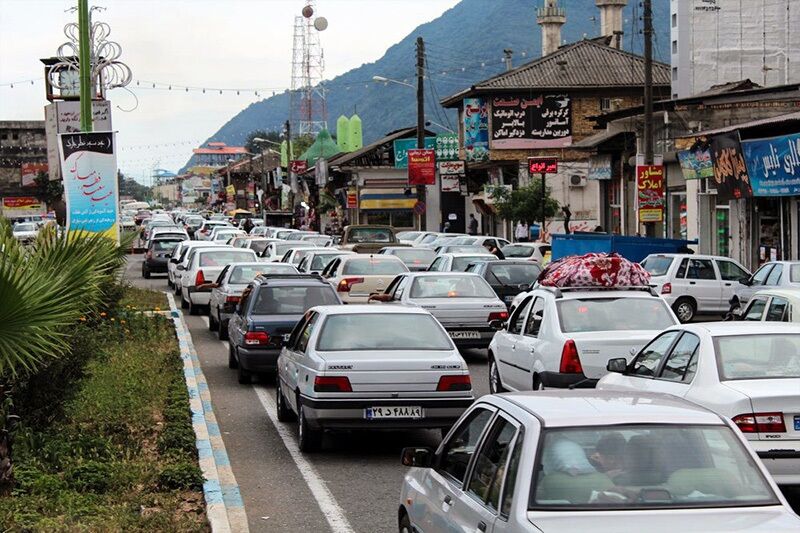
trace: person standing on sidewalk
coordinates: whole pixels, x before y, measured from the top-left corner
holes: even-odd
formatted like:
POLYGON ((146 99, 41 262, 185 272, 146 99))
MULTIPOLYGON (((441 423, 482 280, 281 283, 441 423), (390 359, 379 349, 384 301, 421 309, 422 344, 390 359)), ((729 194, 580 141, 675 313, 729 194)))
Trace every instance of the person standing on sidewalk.
POLYGON ((470 235, 478 235, 478 222, 474 214, 470 213, 469 218, 471 219, 469 220, 468 233, 470 235))
POLYGON ((530 239, 529 226, 521 221, 519 221, 516 227, 515 232, 515 238, 517 242, 528 242, 530 239))

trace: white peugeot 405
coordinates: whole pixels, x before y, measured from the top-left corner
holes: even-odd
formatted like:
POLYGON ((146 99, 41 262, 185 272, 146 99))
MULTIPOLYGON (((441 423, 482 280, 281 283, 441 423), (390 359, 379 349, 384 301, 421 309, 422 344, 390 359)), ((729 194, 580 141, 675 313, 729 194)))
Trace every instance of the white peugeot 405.
POLYGON ((323 429, 352 429, 440 428, 446 431, 474 400, 468 367, 444 329, 431 314, 422 309, 402 306, 342 305, 312 307, 294 328, 278 359, 277 402, 278 420, 287 421, 297 415, 300 449, 312 452, 321 446, 323 429))
POLYGON ((405 448, 402 454, 403 465, 414 467, 405 476, 397 515, 400 533, 425 532, 546 533, 550 532, 651 533, 759 531, 764 532, 800 531, 800 519, 793 512, 759 460, 730 421, 704 408, 671 395, 578 390, 504 394, 482 397, 460 419, 435 451, 429 448, 405 448))
POLYGON ((613 371, 598 382, 597 388, 621 391, 641 391, 669 393, 687 399, 733 419, 779 485, 800 485, 800 326, 767 322, 721 322, 684 325, 667 329, 642 349, 629 365, 620 358, 609 362, 608 369, 613 371))

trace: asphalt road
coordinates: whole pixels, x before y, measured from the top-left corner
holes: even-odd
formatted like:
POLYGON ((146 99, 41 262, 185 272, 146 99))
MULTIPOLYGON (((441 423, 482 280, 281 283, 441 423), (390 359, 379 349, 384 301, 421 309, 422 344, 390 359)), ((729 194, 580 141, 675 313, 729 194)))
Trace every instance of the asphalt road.
MULTIPOLYGON (((435 446, 439 441, 438 431, 354 432, 326 435, 322 451, 311 455, 299 453, 296 442, 296 423, 278 423, 274 414, 275 382, 255 382, 251 385, 238 385, 235 372, 227 367, 227 342, 220 341, 208 329, 207 317, 186 315, 185 319, 207 381, 212 402, 235 477, 239 485, 251 531, 352 531, 370 533, 396 531, 400 487, 406 469, 399 462, 402 447, 421 445, 435 446)), ((488 374, 485 350, 470 350, 463 354, 469 366, 476 395, 488 394, 488 374)), ((166 275, 144 280, 141 276, 141 255, 129 256, 125 275, 134 285, 162 291, 167 290, 166 275)))

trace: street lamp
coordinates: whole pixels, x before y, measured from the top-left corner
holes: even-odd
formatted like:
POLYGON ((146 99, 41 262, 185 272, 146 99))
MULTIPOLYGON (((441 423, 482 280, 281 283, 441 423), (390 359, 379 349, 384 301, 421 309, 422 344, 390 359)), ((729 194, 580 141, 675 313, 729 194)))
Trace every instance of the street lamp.
POLYGON ((264 139, 259 137, 254 137, 251 142, 262 143, 268 143, 279 146, 282 144, 268 139, 264 139))
POLYGON ((433 125, 437 126, 451 133, 456 133, 454 130, 437 122, 430 119, 427 119, 425 123, 426 127, 432 125, 433 125))
POLYGON ((409 87, 415 89, 416 87, 412 84, 402 81, 392 79, 377 75, 372 77, 372 81, 378 82, 389 83, 393 83, 409 87))

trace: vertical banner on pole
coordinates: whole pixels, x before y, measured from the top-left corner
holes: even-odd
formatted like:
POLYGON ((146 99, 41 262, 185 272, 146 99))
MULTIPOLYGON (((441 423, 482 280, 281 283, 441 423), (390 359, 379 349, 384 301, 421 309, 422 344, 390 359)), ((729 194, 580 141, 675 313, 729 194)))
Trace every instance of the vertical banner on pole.
POLYGON ((117 165, 115 149, 115 132, 95 132, 93 133, 72 133, 59 135, 60 161, 65 193, 67 216, 67 231, 82 231, 100 234, 119 242, 117 165))

